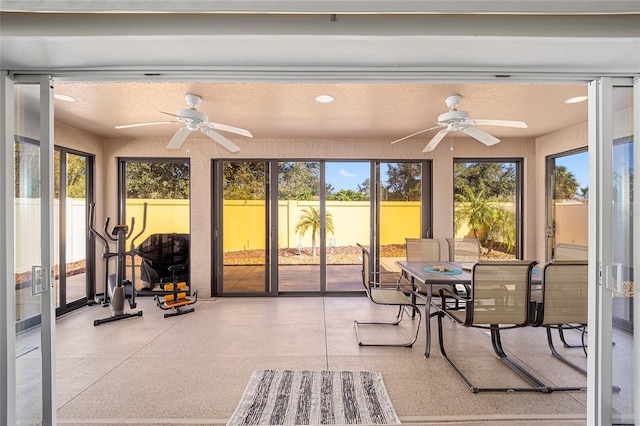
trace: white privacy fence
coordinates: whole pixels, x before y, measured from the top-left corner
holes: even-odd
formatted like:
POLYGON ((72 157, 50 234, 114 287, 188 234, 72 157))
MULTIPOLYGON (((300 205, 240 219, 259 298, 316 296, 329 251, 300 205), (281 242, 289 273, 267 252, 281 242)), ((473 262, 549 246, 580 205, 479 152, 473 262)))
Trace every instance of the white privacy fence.
MULTIPOLYGON (((40 251, 41 247, 40 240, 40 199, 24 198, 16 198, 14 208, 16 225, 15 232, 15 273, 23 273, 31 270, 31 266, 40 264, 40 251)), ((86 256, 86 201, 66 198, 65 202, 67 215, 65 222, 66 232, 66 262, 69 263, 84 260, 86 256)), ((59 243, 60 229, 59 224, 60 200, 54 200, 54 258, 57 265, 59 257, 59 243)))

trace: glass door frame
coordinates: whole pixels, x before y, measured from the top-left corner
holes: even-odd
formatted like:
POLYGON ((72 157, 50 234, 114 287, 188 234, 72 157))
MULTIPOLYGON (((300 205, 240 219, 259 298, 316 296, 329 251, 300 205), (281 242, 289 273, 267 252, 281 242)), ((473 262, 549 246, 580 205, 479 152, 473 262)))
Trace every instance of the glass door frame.
MULTIPOLYGON (((607 282, 610 278, 607 274, 608 266, 613 264, 612 248, 613 244, 613 236, 611 231, 612 215, 613 189, 611 183, 613 156, 613 95, 614 87, 634 87, 634 134, 636 139, 640 133, 640 79, 604 77, 589 84, 589 154, 589 186, 590 190, 589 217, 589 323, 588 346, 595 349, 589 351, 588 364, 587 413, 588 424, 608 425, 612 423, 612 373, 613 361, 612 348, 613 320, 612 291, 607 288, 607 282)), ((634 396, 633 407, 640 407, 640 369, 634 368, 632 381, 634 396)), ((640 215, 638 211, 640 200, 640 189, 636 186, 634 190, 634 205, 633 223, 634 229, 640 229, 640 215)), ((640 322, 635 320, 633 349, 634 359, 640 358, 640 345, 636 337, 640 335, 640 322)), ((636 142, 634 153, 634 165, 640 164, 640 152, 636 142)), ((633 242, 635 253, 640 253, 640 238, 636 237, 633 242)), ((633 269, 640 272, 640 259, 637 255, 633 262, 633 269)), ((640 300, 636 297, 634 303, 634 310, 640 313, 640 300)), ((635 410, 634 415, 636 424, 640 423, 640 410, 635 410)))
POLYGON ((555 179, 556 175, 555 171, 556 163, 559 158, 585 153, 588 153, 588 148, 580 148, 562 152, 547 156, 545 160, 545 192, 546 204, 545 239, 545 263, 553 259, 553 251, 555 247, 554 241, 556 233, 554 197, 556 183, 555 179))
POLYGON ((277 203, 272 202, 271 188, 277 188, 277 161, 273 160, 245 159, 235 159, 221 158, 211 160, 211 180, 212 184, 211 191, 212 196, 211 201, 212 205, 211 236, 212 245, 211 262, 212 279, 210 288, 212 297, 224 296, 245 297, 265 297, 277 295, 277 290, 272 284, 277 277, 277 268, 272 267, 273 250, 272 246, 277 239, 276 226, 271 223, 277 223, 277 203), (264 205, 265 220, 264 224, 266 232, 264 238, 265 249, 264 282, 264 291, 254 292, 233 292, 224 290, 224 166, 225 162, 257 162, 265 164, 266 172, 266 178, 264 183, 265 207, 264 205), (272 171, 275 163, 276 172, 272 171))
MULTIPOLYGON (((41 248, 41 263, 47 271, 43 276, 41 299, 41 326, 42 378, 42 425, 56 425, 55 341, 55 292, 53 276, 54 257, 53 252, 53 157, 54 147, 53 86, 51 77, 46 75, 12 76, 6 74, 1 76, 0 89, 2 104, 0 111, 0 122, 4 131, 0 139, 3 148, 0 157, 4 171, 2 175, 0 192, 6 205, 10 206, 14 204, 14 162, 15 114, 15 84, 39 84, 41 201, 41 248)), ((0 424, 15 424, 17 395, 15 351, 16 347, 15 304, 15 286, 6 284, 3 295, 4 305, 0 323, 2 342, 0 374, 0 424)), ((0 263, 1 274, 7 284, 14 282, 14 259, 13 250, 15 218, 13 209, 3 209, 0 218, 2 219, 0 263)))
MULTIPOLYGON (((60 154, 60 177, 59 188, 60 210, 59 225, 60 229, 58 242, 59 248, 60 258, 66 260, 66 247, 68 238, 65 226, 67 222, 65 216, 69 214, 62 200, 66 199, 68 187, 66 180, 68 168, 68 156, 73 155, 86 158, 85 207, 85 217, 88 217, 88 207, 89 203, 95 201, 95 182, 94 178, 95 162, 95 155, 68 148, 56 147, 53 149, 60 154)), ((60 262, 60 275, 59 280, 60 290, 60 305, 56 309, 56 314, 61 315, 83 306, 95 297, 95 245, 91 243, 93 240, 90 232, 85 232, 85 252, 86 256, 85 277, 85 296, 79 299, 69 301, 67 298, 67 285, 66 274, 63 274, 63 262, 60 262)))

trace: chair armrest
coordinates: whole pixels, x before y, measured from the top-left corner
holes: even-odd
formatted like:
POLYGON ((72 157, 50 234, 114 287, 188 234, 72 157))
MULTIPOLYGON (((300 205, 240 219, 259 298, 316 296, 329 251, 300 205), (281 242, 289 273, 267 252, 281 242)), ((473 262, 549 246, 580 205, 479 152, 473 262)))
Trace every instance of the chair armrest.
POLYGON ((380 282, 380 276, 392 276, 396 277, 400 274, 392 271, 373 271, 371 273, 376 280, 369 283, 378 288, 392 288, 396 289, 400 288, 400 281, 399 277, 395 282, 380 282))
MULTIPOLYGON (((468 297, 462 297, 455 293, 451 289, 445 288, 440 288, 439 293, 442 300, 441 303, 442 310, 446 310, 446 303, 447 299, 453 299, 457 302, 463 302, 465 305, 472 300, 468 297)), ((456 306, 458 305, 456 302, 456 306)))

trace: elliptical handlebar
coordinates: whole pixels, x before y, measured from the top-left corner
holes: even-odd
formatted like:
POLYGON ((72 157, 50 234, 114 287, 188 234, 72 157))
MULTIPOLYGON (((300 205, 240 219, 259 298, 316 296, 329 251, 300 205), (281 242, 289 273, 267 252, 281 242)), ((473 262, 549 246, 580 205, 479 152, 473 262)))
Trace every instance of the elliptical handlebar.
MULTIPOLYGON (((140 237, 144 233, 146 229, 147 209, 147 204, 146 201, 143 205, 143 222, 141 231, 136 235, 132 238, 130 246, 129 254, 131 258, 131 275, 132 275, 131 279, 133 287, 135 288, 135 281, 136 277, 135 268, 135 257, 136 253, 135 248, 135 243, 136 239, 140 237)), ((132 220, 131 232, 133 231, 134 219, 133 217, 132 220)))
MULTIPOLYGON (((141 236, 145 231, 146 230, 147 208, 147 203, 143 203, 143 222, 141 231, 131 240, 131 251, 133 254, 135 245, 135 240, 141 236)), ((130 233, 127 236, 127 240, 133 231, 134 223, 134 218, 132 218, 132 222, 131 229, 130 233)))
POLYGON ((112 241, 117 241, 117 238, 110 235, 110 231, 109 233, 108 228, 110 221, 110 217, 107 217, 105 222, 104 229, 104 233, 108 239, 109 238, 112 241))
MULTIPOLYGON (((108 242, 106 238, 96 230, 94 226, 95 214, 95 202, 91 202, 89 205, 89 229, 92 235, 96 237, 108 248, 108 242)), ((105 229, 107 227, 109 219, 107 219, 107 224, 105 225, 105 229)))

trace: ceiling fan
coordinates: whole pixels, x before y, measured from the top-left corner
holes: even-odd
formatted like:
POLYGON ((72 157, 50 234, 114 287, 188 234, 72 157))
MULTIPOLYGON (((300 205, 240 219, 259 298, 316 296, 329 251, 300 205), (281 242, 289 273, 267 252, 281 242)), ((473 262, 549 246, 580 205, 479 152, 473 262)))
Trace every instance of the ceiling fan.
POLYGON ((520 121, 497 120, 487 119, 470 119, 468 112, 456 109, 463 96, 456 94, 447 97, 445 101, 450 110, 438 116, 438 125, 433 127, 422 130, 391 142, 393 144, 434 129, 441 129, 430 141, 425 147, 422 152, 429 152, 435 149, 438 144, 449 132, 456 131, 461 131, 474 138, 486 145, 491 146, 501 141, 499 139, 475 127, 478 125, 483 125, 498 126, 520 128, 527 128, 527 123, 520 121))
POLYGON ((167 149, 179 149, 183 144, 190 132, 198 130, 232 152, 236 152, 240 150, 238 146, 216 131, 217 130, 228 132, 252 138, 253 136, 248 130, 228 125, 208 121, 208 116, 204 113, 196 110, 201 101, 201 96, 193 94, 186 94, 185 99, 190 108, 188 109, 179 109, 176 114, 169 113, 160 111, 161 113, 175 117, 177 120, 167 121, 149 122, 115 126, 116 129, 121 129, 144 126, 183 123, 185 126, 178 129, 167 145, 167 149))

